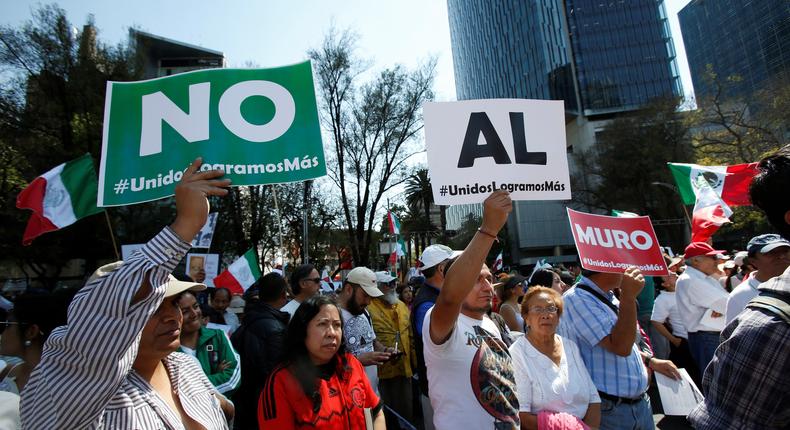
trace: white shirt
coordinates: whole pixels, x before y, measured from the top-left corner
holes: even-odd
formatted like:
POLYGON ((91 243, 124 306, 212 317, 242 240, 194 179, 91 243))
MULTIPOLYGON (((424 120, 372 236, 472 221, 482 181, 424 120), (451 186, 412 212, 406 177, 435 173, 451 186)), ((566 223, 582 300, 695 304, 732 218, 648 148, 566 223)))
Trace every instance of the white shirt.
POLYGON ((559 366, 548 357, 536 349, 526 337, 518 338, 510 347, 516 381, 520 411, 538 415, 540 411, 566 412, 582 420, 587 412, 589 404, 601 402, 597 389, 587 371, 576 344, 570 340, 555 334, 555 340, 562 345, 562 354, 559 366))
POLYGON ((711 331, 720 332, 725 326, 726 303, 729 295, 715 278, 708 276, 691 266, 687 266, 685 271, 678 279, 676 286, 676 297, 678 310, 686 330, 690 333, 701 331, 711 331), (721 317, 711 318, 714 311, 723 315, 721 317))
POLYGON ((295 312, 300 305, 301 303, 294 299, 290 301, 280 309, 282 312, 286 312, 290 315, 289 320, 292 319, 295 312))
POLYGON ((487 316, 479 320, 460 314, 449 338, 441 345, 434 344, 430 336, 430 324, 433 307, 426 314, 422 329, 425 361, 429 386, 430 399, 434 414, 434 425, 437 430, 448 429, 466 429, 519 428, 518 401, 511 357, 495 323, 487 316))
POLYGON ((663 323, 668 320, 671 327, 672 335, 686 339, 689 337, 680 315, 677 305, 675 292, 665 291, 661 291, 654 301, 654 305, 651 317, 651 321, 655 321, 663 323))
POLYGON ((740 284, 731 292, 727 301, 725 318, 726 316, 726 324, 729 324, 733 320, 743 311, 750 300, 758 295, 758 286, 762 283, 753 276, 751 276, 740 284))
POLYGON ((229 335, 234 331, 240 326, 240 322, 238 317, 235 313, 230 311, 226 309, 223 315, 226 325, 231 327, 229 335))

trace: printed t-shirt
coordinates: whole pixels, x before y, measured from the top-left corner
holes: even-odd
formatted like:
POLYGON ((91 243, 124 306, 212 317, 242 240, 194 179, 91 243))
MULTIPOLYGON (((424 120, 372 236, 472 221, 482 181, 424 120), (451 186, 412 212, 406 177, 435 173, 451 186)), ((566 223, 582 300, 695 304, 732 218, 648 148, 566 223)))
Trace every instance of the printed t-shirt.
MULTIPOLYGON (((374 342, 376 336, 371 324, 370 316, 366 311, 359 315, 354 316, 346 310, 341 308, 341 313, 343 320, 343 335, 345 344, 348 351, 356 357, 360 354, 366 353, 374 351, 374 342)), ((365 372, 375 392, 378 393, 378 370, 376 365, 364 366, 365 372)))
POLYGON ((422 332, 431 403, 434 411, 434 425, 436 429, 518 429, 520 425, 518 413, 519 409, 511 357, 495 323, 488 317, 479 320, 460 314, 449 338, 441 345, 434 344, 429 333, 433 307, 426 315, 422 332))

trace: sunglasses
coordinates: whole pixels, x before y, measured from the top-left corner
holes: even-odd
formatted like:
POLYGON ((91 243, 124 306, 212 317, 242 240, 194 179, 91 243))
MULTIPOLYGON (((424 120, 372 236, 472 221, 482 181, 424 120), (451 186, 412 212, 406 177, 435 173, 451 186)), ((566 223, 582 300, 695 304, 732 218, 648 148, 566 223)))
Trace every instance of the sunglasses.
POLYGON ((316 283, 320 283, 322 280, 322 278, 318 277, 316 278, 306 278, 302 280, 305 281, 310 281, 316 283))

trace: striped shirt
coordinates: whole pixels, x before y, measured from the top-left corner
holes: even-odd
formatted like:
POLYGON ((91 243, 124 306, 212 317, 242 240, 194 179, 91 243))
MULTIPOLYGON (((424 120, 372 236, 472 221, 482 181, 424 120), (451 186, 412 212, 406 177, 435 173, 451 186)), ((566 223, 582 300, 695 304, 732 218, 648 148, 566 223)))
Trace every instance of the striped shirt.
MULTIPOLYGON (((648 389, 648 375, 635 342, 629 357, 621 357, 601 347, 598 343, 611 333, 618 317, 613 310, 590 293, 574 286, 563 295, 564 309, 558 330, 558 334, 573 341, 577 344, 583 360, 597 389, 611 395, 629 398, 637 398, 648 389)), ((586 285, 613 301, 614 297, 611 292, 605 293, 590 279, 583 276, 579 283, 586 285)))
MULTIPOLYGON (((20 406, 23 429, 184 429, 179 414, 170 408, 145 380, 131 368, 138 352, 141 330, 163 301, 168 276, 190 248, 190 244, 181 240, 172 230, 167 227, 115 271, 88 284, 77 293, 69 308, 67 325, 54 329, 44 346, 41 360, 24 389, 20 406), (154 289, 147 297, 132 305, 132 299, 147 275, 154 289)), ((164 361, 173 389, 177 394, 183 408, 189 416, 209 430, 228 428, 212 385, 192 358, 182 353, 171 353, 164 361)))

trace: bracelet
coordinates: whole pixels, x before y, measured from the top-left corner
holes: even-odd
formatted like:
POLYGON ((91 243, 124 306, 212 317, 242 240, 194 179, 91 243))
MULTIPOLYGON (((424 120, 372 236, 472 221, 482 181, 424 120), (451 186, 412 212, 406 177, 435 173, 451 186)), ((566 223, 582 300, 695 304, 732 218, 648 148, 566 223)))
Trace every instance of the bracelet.
POLYGON ((478 228, 477 230, 478 232, 491 238, 495 240, 493 241, 499 242, 499 240, 497 236, 482 229, 483 228, 478 228))

